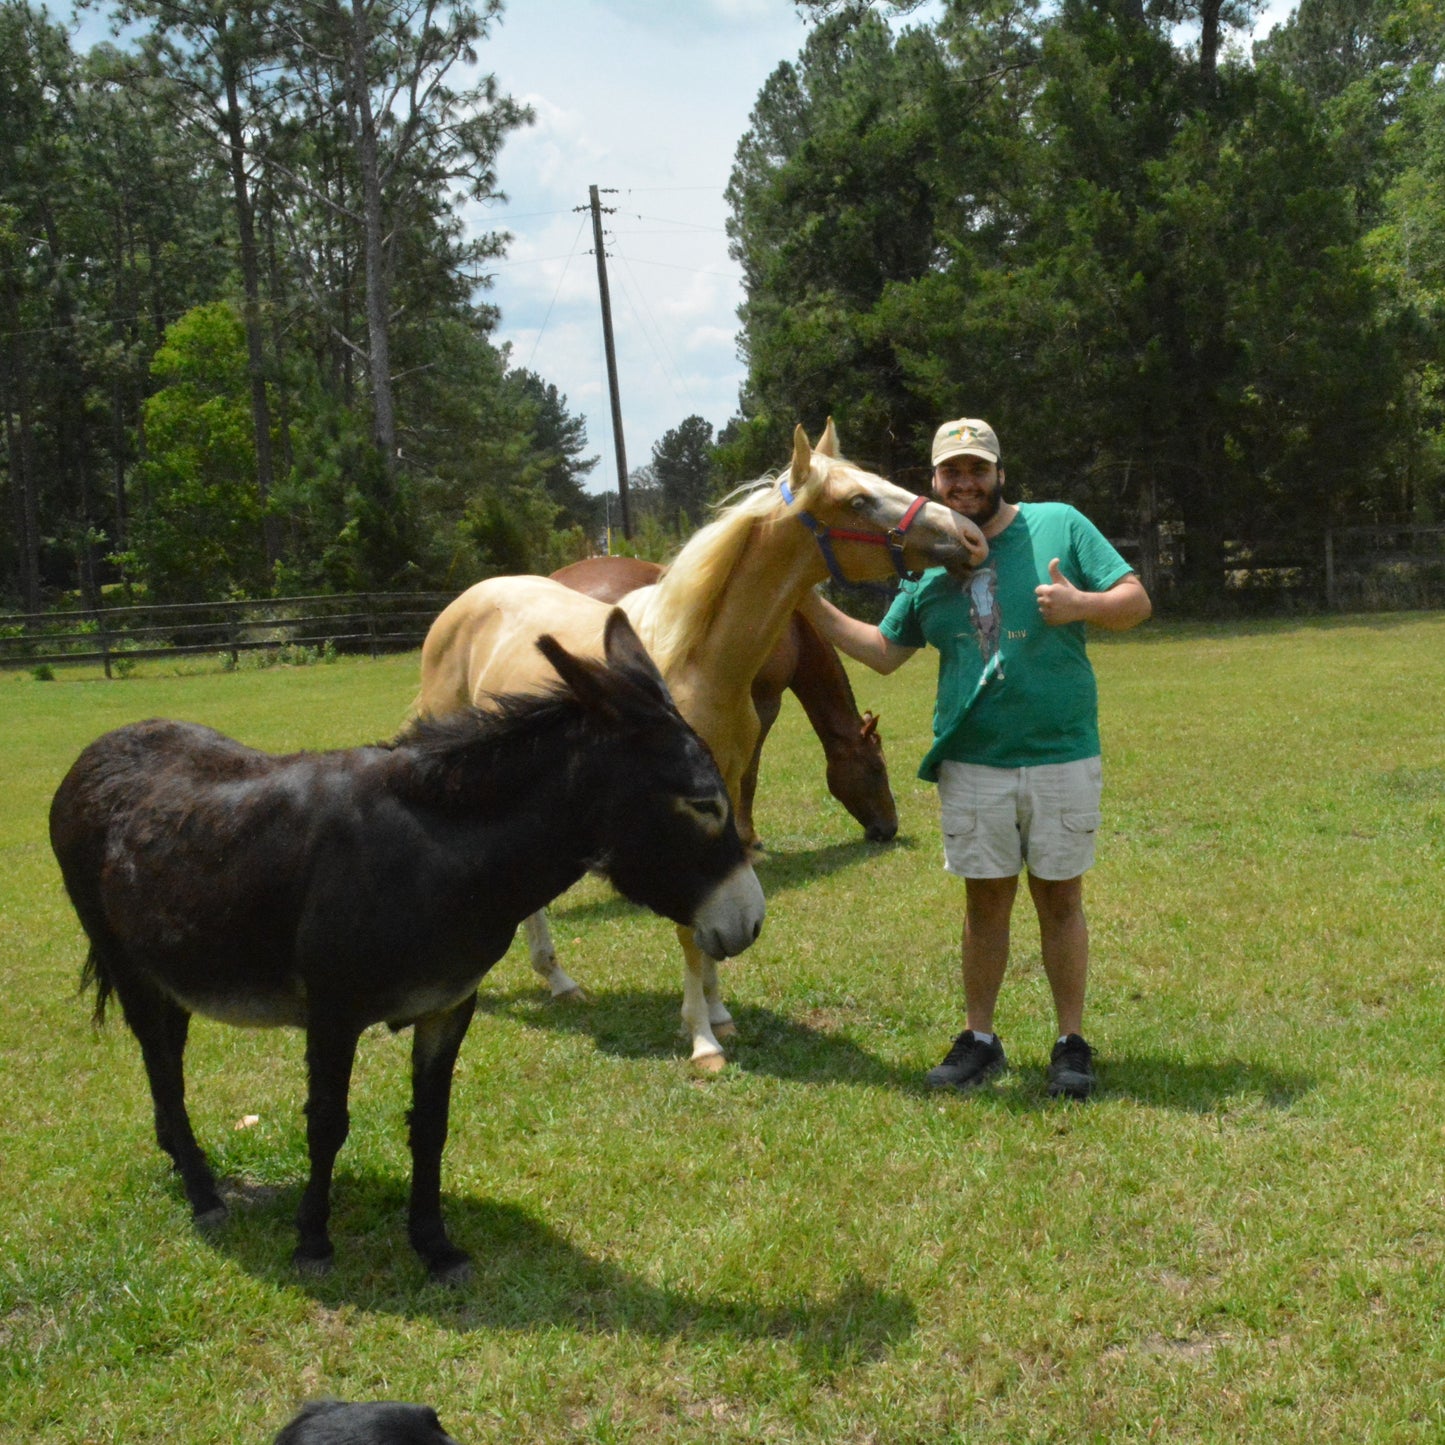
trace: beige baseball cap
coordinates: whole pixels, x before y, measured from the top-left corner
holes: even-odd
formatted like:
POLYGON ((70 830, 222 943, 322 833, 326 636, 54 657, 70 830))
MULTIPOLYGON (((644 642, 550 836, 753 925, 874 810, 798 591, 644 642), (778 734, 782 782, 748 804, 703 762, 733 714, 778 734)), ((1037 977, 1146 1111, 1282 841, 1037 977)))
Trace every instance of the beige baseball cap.
POLYGON ((932 447, 932 465, 936 467, 944 460, 961 455, 977 455, 997 464, 1002 458, 996 434, 986 422, 975 418, 964 418, 944 423, 936 432, 932 447))

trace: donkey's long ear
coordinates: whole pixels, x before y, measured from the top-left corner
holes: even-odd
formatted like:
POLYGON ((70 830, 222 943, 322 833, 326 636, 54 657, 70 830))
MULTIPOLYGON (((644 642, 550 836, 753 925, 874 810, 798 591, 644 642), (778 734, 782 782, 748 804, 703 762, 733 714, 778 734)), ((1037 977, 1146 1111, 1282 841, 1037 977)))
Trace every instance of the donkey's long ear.
POLYGON ((660 671, 640 640, 627 615, 620 607, 614 607, 609 614, 604 627, 604 651, 609 667, 626 675, 630 681, 671 706, 672 700, 660 671))
POLYGON ((574 655, 549 634, 543 634, 536 639, 536 645, 567 687, 589 712, 606 722, 616 724, 622 720, 621 690, 614 674, 600 662, 574 655))
POLYGON ((833 419, 829 416, 825 428, 814 450, 818 453, 837 460, 841 456, 833 419))

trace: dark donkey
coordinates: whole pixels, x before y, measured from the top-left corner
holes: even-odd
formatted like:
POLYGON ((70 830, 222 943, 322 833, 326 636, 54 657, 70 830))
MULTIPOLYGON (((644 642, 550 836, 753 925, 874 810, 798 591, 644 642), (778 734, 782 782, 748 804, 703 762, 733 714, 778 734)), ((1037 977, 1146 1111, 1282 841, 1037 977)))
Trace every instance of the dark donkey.
POLYGON ((95 985, 97 1020, 113 992, 139 1042, 153 1095, 157 1140, 174 1161, 198 1222, 225 1214, 213 1174, 192 1132, 184 1101, 183 1053, 192 1012, 238 1025, 305 1028, 310 1175, 298 1210, 298 1265, 323 1269, 334 1253, 327 1231, 333 1162, 348 1132, 347 1094, 358 1037, 373 1023, 413 1027, 410 1240, 434 1277, 461 1279, 469 1259, 449 1241, 440 1213, 440 1177, 454 1063, 473 1013, 479 980, 507 949, 518 924, 595 868, 628 897, 695 931, 717 957, 746 950, 760 928, 764 907, 713 758, 679 713, 623 613, 614 609, 605 626, 606 663, 574 657, 548 636, 537 643, 563 682, 546 695, 499 698, 492 709, 413 723, 393 744, 279 758, 249 749, 205 727, 166 721, 142 722, 105 734, 84 751, 58 789, 49 815, 52 845, 91 948, 83 980, 95 985))
MULTIPOLYGON (((762 747, 780 712, 784 690, 794 691, 825 751, 828 790, 859 823, 869 841, 886 842, 896 835, 899 818, 889 782, 876 715, 867 711, 860 716, 846 670, 832 645, 799 613, 794 613, 772 653, 752 682, 751 696, 761 726, 758 742, 741 784, 737 818, 740 833, 747 844, 758 843, 753 812, 762 747)), ((553 579, 599 600, 614 602, 637 588, 655 583, 663 571, 659 564, 622 555, 588 558, 552 573, 553 579)))

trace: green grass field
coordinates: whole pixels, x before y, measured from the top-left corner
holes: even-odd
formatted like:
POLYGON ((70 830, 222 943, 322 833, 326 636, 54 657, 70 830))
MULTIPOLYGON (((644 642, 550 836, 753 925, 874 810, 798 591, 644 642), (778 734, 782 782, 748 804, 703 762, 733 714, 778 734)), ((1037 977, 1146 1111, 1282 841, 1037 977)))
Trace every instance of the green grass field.
POLYGON ((931 789, 913 779, 933 694, 925 660, 886 680, 854 673, 860 704, 880 710, 903 823, 895 844, 872 847, 824 790, 818 745, 791 699, 765 756, 759 809, 770 916, 760 943, 724 971, 742 1039, 724 1076, 695 1078, 676 1032, 681 976, 671 928, 584 882, 553 911, 566 966, 595 996, 581 1009, 547 1004, 518 945, 488 978, 459 1069, 443 1197, 453 1235, 478 1261, 474 1282, 454 1293, 429 1284, 405 1240, 407 1039, 376 1031, 363 1038, 334 1195, 337 1269, 319 1282, 291 1272, 292 1218, 305 1168, 300 1035, 195 1024, 188 1064, 192 1115, 234 1205, 227 1225, 201 1236, 154 1142, 140 1057, 117 1012, 98 1034, 76 989, 84 948, 45 838, 49 796, 80 747, 106 728, 149 714, 197 719, 272 750, 358 743, 394 733, 417 686, 417 657, 178 678, 149 663, 124 682, 0 675, 0 1061, 0 1441, 263 1445, 306 1397, 431 1401, 462 1445, 484 1442, 1435 1441, 1445 1436, 1445 1148, 1440 941, 1445 912, 1445 614, 1227 626, 1162 625, 1092 643, 1103 699, 1106 827, 1087 895, 1095 956, 1087 1029, 1101 1060, 1101 1093, 1082 1108, 1043 1095, 1051 1022, 1033 922, 1023 899, 999 1021, 1014 1069, 984 1097, 934 1097, 920 1082, 962 1023, 956 958, 963 889, 942 872, 931 789))

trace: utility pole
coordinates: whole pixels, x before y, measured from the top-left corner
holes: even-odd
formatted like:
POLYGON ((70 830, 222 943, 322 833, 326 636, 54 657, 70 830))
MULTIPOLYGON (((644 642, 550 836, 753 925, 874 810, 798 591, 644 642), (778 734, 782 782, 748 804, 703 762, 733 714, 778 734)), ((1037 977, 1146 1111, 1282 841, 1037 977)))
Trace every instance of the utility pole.
POLYGON ((602 318, 606 363, 607 367, 618 480, 622 530, 624 538, 631 540, 631 531, 626 460, 610 305, 610 297, 606 269, 598 185, 590 185, 589 191, 602 318))

